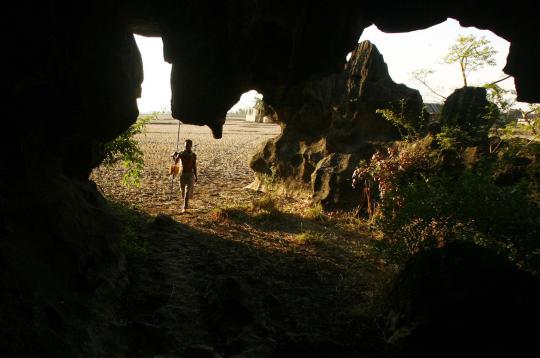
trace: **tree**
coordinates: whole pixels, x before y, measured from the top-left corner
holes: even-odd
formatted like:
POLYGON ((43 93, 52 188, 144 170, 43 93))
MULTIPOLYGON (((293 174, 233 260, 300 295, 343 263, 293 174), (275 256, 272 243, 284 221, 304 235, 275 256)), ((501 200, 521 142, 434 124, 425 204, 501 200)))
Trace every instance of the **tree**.
POLYGON ((464 84, 467 88, 467 75, 487 65, 494 66, 497 62, 492 58, 497 52, 494 48, 490 46, 490 42, 484 37, 478 39, 473 35, 460 35, 457 39, 455 44, 450 47, 448 52, 444 59, 447 64, 459 63, 460 69, 464 84))
POLYGON ((435 70, 429 69, 420 69, 412 72, 411 74, 414 79, 419 82, 423 85, 431 92, 437 96, 445 100, 448 98, 438 92, 430 85, 428 83, 427 77, 433 74, 435 70))
POLYGON ((487 98, 490 102, 495 104, 498 108, 500 113, 497 125, 505 125, 509 123, 515 119, 509 114, 516 101, 516 95, 515 91, 511 90, 507 90, 501 87, 496 83, 499 81, 483 85, 487 92, 487 98))

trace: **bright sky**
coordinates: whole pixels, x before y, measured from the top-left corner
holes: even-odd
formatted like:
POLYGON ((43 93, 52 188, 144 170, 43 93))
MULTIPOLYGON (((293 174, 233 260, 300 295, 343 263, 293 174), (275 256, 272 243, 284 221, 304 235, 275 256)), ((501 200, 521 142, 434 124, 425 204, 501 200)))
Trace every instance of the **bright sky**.
MULTIPOLYGON (((443 59, 449 48, 454 43, 458 36, 472 34, 479 38, 484 36, 498 52, 494 57, 498 65, 485 67, 468 76, 468 85, 480 85, 497 80, 506 76, 501 70, 505 65, 510 43, 488 31, 461 27, 456 20, 449 19, 445 22, 427 29, 405 33, 398 33, 390 34, 381 32, 374 26, 365 29, 359 41, 368 40, 375 44, 383 56, 393 80, 398 83, 403 83, 410 87, 418 89, 422 94, 425 102, 436 102, 440 100, 412 78, 411 72, 425 68, 434 69, 435 73, 428 78, 428 83, 443 95, 449 95, 454 89, 463 86, 458 64, 444 64, 443 59)), ((161 38, 147 38, 136 35, 135 38, 143 58, 144 76, 142 98, 138 99, 138 105, 141 113, 166 110, 170 112, 170 77, 171 65, 163 61, 163 51, 161 38)), ((251 91, 242 95, 240 100, 232 109, 251 106, 255 104, 256 91, 251 91)), ((512 78, 498 84, 502 87, 508 89, 514 89, 514 83, 512 78)))

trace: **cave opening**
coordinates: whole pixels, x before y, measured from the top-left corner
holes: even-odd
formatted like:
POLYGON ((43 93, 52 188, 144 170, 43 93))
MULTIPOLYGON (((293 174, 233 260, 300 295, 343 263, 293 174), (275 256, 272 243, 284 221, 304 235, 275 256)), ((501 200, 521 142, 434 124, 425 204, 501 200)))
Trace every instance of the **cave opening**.
POLYGON ((255 178, 249 164, 259 145, 280 133, 280 126, 275 122, 269 109, 265 108, 262 95, 254 90, 243 93, 236 104, 229 109, 223 129, 223 137, 215 140, 209 127, 183 123, 172 117, 171 110, 171 65, 163 59, 163 43, 161 37, 146 37, 134 35, 141 55, 144 72, 141 97, 137 101, 140 114, 139 121, 145 121, 144 129, 133 137, 142 153, 143 163, 136 182, 126 180, 126 175, 130 174, 130 168, 122 160, 110 165, 102 165, 93 171, 91 177, 108 199, 137 208, 149 215, 166 214, 178 220, 192 222, 193 217, 203 217, 213 210, 233 205, 239 205, 262 195, 246 188, 255 178), (198 177, 188 215, 181 215, 182 204, 179 177, 172 179, 168 171, 172 162, 171 154, 176 151, 183 151, 186 139, 193 140, 193 150, 197 156, 198 177))
MULTIPOLYGON (((480 86, 505 78, 505 80, 498 83, 502 88, 511 92, 515 95, 515 88, 513 78, 506 75, 503 71, 511 44, 503 38, 488 30, 482 30, 475 27, 469 27, 461 26, 457 20, 449 18, 443 22, 425 29, 398 33, 385 33, 372 24, 364 30, 359 41, 368 40, 375 44, 379 49, 388 65, 390 75, 394 81, 419 90, 425 103, 443 103, 445 98, 456 89, 463 86, 463 81, 461 77, 458 65, 446 63, 444 59, 450 48, 460 35, 471 35, 478 39, 486 39, 496 52, 493 56, 494 64, 485 66, 468 74, 469 86, 480 86), (431 89, 419 81, 424 81, 431 89)), ((524 106, 524 103, 516 102, 517 106, 524 106)))

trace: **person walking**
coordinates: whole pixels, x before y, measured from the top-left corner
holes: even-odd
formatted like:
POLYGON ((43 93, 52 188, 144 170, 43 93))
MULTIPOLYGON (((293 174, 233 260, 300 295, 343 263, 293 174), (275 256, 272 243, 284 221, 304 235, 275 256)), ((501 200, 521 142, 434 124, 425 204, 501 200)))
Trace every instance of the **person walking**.
POLYGON ((185 144, 185 149, 180 152, 175 152, 172 157, 176 165, 181 161, 182 165, 180 176, 180 184, 183 202, 181 212, 184 213, 188 209, 189 199, 192 199, 193 193, 194 183, 197 182, 197 173, 196 154, 192 151, 193 143, 191 139, 186 139, 185 144))

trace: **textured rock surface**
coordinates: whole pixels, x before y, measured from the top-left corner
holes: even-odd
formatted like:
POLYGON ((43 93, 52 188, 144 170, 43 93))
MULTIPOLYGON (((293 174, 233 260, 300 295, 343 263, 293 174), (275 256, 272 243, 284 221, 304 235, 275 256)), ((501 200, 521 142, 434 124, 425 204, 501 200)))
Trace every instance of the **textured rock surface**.
POLYGON ((440 118, 440 123, 442 127, 458 127, 466 132, 471 138, 469 145, 475 145, 486 144, 488 140, 488 132, 494 121, 498 113, 496 106, 490 103, 487 99, 486 89, 477 87, 464 87, 454 91, 446 100, 440 118))
POLYGON ((190 1, 176 2, 164 0, 151 4, 140 0, 127 2, 125 13, 129 14, 128 23, 138 33, 163 37, 166 60, 173 64, 173 115, 189 123, 210 125, 219 137, 219 127, 227 110, 238 100, 241 93, 254 88, 266 97, 278 94, 318 73, 323 74, 337 72, 343 64, 345 55, 353 49, 362 29, 374 22, 382 31, 403 32, 425 28, 441 22, 450 17, 457 19, 462 25, 488 29, 512 43, 505 72, 514 76, 520 101, 540 101, 540 96, 535 88, 534 79, 540 77, 539 69, 534 65, 539 57, 540 46, 534 45, 539 33, 533 12, 522 11, 528 7, 527 1, 518 1, 509 9, 505 9, 504 21, 500 16, 500 8, 485 0, 472 3, 441 2, 430 4, 420 1, 411 1, 401 4, 344 0, 333 2, 281 1, 278 6, 274 1, 190 1))
POLYGON ((252 186, 264 189, 272 185, 274 190, 323 203, 327 207, 350 207, 355 205, 355 193, 351 190, 350 179, 352 172, 360 159, 368 159, 378 145, 400 138, 399 130, 375 111, 379 109, 391 109, 397 113, 401 111, 400 100, 405 100, 404 117, 415 119, 422 117, 422 99, 419 92, 393 82, 382 56, 373 44, 366 42, 359 43, 342 73, 311 80, 268 100, 272 103, 282 127, 282 135, 264 144, 252 160, 251 166, 258 174, 258 179, 252 186))
POLYGON ((388 317, 388 340, 403 351, 405 357, 426 357, 431 356, 452 357, 470 354, 480 356, 525 356, 536 347, 536 332, 533 328, 540 317, 540 310, 537 303, 540 298, 540 281, 531 274, 519 271, 493 252, 467 242, 455 242, 441 249, 434 249, 419 254, 411 259, 392 284, 388 317))

